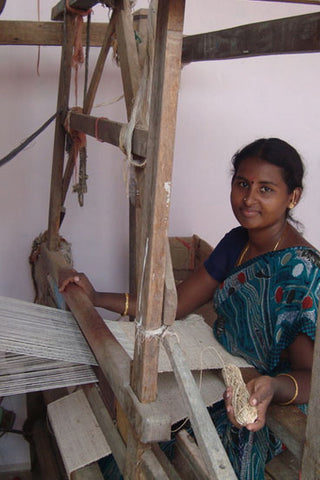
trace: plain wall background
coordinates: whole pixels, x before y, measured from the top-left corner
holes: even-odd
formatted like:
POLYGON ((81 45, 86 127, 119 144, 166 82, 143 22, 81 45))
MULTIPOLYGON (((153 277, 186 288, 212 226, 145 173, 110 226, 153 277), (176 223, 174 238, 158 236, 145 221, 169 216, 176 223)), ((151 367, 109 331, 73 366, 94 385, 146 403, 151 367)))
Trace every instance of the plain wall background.
MULTIPOLYGON (((236 225, 229 203, 231 157, 237 149, 259 137, 277 136, 293 144, 301 154, 306 166, 305 190, 301 203, 296 209, 296 217, 304 224, 306 237, 318 248, 320 244, 320 234, 317 215, 320 208, 319 182, 320 172, 319 130, 320 102, 319 94, 320 54, 274 56, 196 63, 184 67, 182 71, 178 113, 169 235, 187 236, 196 233, 214 246, 226 231, 236 225)), ((123 291, 128 289, 128 202, 123 174, 123 155, 118 149, 88 137, 88 191, 83 208, 79 208, 76 194, 69 193, 66 204, 67 212, 60 232, 72 245, 75 268, 87 273, 98 290, 123 291)), ((1 225, 0 248, 0 295, 32 301, 34 295, 28 259, 33 239, 47 229, 50 181, 54 130, 54 123, 26 149, 0 170, 0 205, 1 225)), ((59 47, 40 47, 40 76, 37 75, 37 47, 19 46, 0 46, 1 107, 0 154, 2 158, 47 120, 56 110, 60 54, 59 47)), ((277 2, 246 0, 186 0, 185 34, 201 33, 253 22, 319 11, 320 7, 277 2)), ((92 114, 126 122, 124 102, 108 104, 122 93, 120 71, 110 59, 106 67, 103 82, 99 88, 92 114)), ((9 0, 0 20, 37 20, 37 1, 9 0)), ((42 0, 40 20, 50 20, 51 10, 57 0, 42 0)), ((94 10, 92 21, 108 21, 108 9, 98 5, 94 10)), ((98 49, 90 48, 90 67, 93 71, 98 49)), ((76 105, 73 84, 69 107, 76 105)), ((136 9, 148 6, 148 1, 137 1, 136 9)), ((80 78, 79 89, 81 102, 82 82, 80 78)))

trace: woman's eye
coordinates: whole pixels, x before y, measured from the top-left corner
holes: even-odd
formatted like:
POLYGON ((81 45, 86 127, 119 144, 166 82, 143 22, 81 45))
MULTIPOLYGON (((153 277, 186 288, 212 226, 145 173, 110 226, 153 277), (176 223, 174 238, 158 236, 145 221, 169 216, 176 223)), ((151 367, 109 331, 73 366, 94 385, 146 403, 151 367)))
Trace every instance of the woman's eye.
POLYGON ((272 191, 272 189, 270 187, 266 186, 262 186, 261 188, 261 192, 264 193, 268 193, 272 191))
POLYGON ((241 188, 247 188, 248 184, 248 182, 244 181, 239 181, 238 184, 241 188))

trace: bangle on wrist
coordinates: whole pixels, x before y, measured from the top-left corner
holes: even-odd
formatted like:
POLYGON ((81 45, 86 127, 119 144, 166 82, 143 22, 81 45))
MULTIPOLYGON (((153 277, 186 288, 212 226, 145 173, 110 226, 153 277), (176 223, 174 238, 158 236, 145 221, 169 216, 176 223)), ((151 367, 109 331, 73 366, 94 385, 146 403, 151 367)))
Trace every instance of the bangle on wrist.
POLYGON ((287 373, 281 373, 277 375, 277 377, 282 376, 286 376, 290 378, 294 383, 295 387, 295 392, 293 396, 289 401, 281 403, 278 405, 285 406, 292 404, 297 397, 299 392, 299 389, 297 381, 293 376, 287 373))
POLYGON ((122 316, 126 316, 128 314, 129 308, 129 293, 126 292, 124 295, 125 295, 125 306, 124 311, 122 315, 122 316))

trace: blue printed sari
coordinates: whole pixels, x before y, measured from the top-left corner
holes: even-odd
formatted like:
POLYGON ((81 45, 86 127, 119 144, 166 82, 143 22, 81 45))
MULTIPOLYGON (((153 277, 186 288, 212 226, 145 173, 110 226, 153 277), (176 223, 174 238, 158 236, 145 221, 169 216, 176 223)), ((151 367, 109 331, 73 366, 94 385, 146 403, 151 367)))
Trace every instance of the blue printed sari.
MULTIPOLYGON (((294 340, 299 333, 304 333, 314 340, 316 331, 317 312, 320 293, 320 256, 318 252, 306 247, 295 247, 265 254, 253 259, 234 269, 221 285, 214 298, 214 306, 217 313, 217 319, 213 328, 214 334, 218 340, 231 354, 243 357, 262 374, 273 375, 290 370, 290 365, 281 354, 294 340)), ((242 480, 264 480, 265 463, 281 451, 281 444, 266 427, 253 434, 245 428, 238 430, 228 421, 223 401, 210 408, 211 415, 237 475, 242 480)))

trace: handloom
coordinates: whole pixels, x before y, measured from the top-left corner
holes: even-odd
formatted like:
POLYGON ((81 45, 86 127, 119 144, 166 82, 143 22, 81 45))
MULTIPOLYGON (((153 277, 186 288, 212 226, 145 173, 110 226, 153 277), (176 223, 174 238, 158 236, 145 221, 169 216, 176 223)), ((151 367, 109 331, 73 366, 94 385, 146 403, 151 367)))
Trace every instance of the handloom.
MULTIPOLYGON (((5 297, 0 297, 0 319, 1 323, 0 356, 1 371, 0 382, 0 395, 5 395, 56 388, 60 386, 80 385, 97 381, 93 371, 90 366, 98 364, 80 329, 72 314, 66 311, 5 297)), ((193 371, 203 371, 211 369, 222 369, 220 354, 224 363, 233 363, 240 367, 248 367, 248 363, 239 357, 233 357, 225 351, 214 338, 209 327, 202 318, 196 315, 192 315, 181 321, 176 321, 172 330, 178 338, 182 349, 186 357, 189 368, 193 371), (219 359, 215 352, 219 351, 219 359)), ((133 355, 135 336, 135 326, 133 322, 104 320, 106 324, 117 340, 132 359, 133 355)), ((163 347, 161 346, 159 360, 159 372, 172 372, 171 364, 163 347)))

